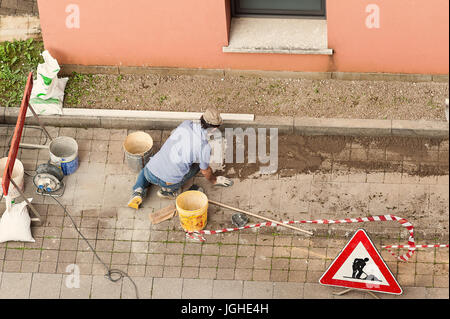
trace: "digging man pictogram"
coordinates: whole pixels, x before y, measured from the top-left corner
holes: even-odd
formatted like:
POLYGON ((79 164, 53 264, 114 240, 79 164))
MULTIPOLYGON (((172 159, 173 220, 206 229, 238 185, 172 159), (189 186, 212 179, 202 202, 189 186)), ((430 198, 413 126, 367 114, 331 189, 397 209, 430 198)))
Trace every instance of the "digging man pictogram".
POLYGON ((367 264, 369 260, 367 257, 363 259, 359 258, 355 258, 352 265, 353 273, 352 271, 352 276, 351 278, 364 280, 375 281, 382 281, 378 279, 378 278, 371 274, 369 276, 366 272, 362 271, 367 264), (361 278, 361 277, 363 273, 367 276, 365 278, 361 278))
POLYGON ((353 269, 352 278, 360 279, 361 275, 364 273, 363 269, 366 265, 369 260, 369 258, 359 259, 361 258, 355 258, 355 261, 354 259, 352 267, 353 269))

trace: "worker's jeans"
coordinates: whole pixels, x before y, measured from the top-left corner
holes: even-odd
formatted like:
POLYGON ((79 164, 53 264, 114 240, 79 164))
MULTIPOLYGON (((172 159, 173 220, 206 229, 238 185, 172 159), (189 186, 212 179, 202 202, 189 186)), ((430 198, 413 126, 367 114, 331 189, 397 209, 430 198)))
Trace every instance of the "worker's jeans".
POLYGON ((144 168, 142 169, 137 178, 136 183, 133 187, 133 191, 137 190, 138 188, 142 188, 144 191, 143 196, 145 196, 147 188, 152 184, 159 186, 163 188, 168 191, 175 191, 182 187, 188 180, 196 175, 200 170, 199 165, 195 163, 191 165, 191 166, 188 172, 179 183, 172 184, 168 184, 154 175, 150 172, 144 168))

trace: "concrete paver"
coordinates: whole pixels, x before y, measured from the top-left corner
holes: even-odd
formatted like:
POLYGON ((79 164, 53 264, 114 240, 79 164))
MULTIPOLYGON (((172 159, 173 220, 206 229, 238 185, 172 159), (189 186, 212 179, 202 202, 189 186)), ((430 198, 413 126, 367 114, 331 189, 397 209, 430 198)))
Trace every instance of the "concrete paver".
MULTIPOLYGON (((317 283, 318 282, 312 283, 309 282, 304 284, 303 292, 304 290, 303 298, 306 299, 326 299, 330 298, 330 289, 332 289, 333 288, 323 286, 317 283)), ((331 297, 333 298, 332 294, 331 297)))
POLYGON ((119 299, 121 295, 121 289, 123 282, 122 280, 116 283, 106 280, 104 276, 92 276, 91 299, 119 299))
POLYGON ((212 298, 213 294, 213 281, 206 279, 184 279, 183 284, 182 299, 208 299, 212 298))
POLYGON ((213 298, 218 299, 238 299, 242 298, 243 294, 243 281, 233 280, 215 280, 213 284, 213 298))
POLYGON ((273 295, 274 286, 272 282, 264 282, 244 281, 243 294, 242 298, 247 299, 272 299, 273 295))
POLYGON ((35 273, 32 279, 30 295, 30 299, 58 299, 60 296, 60 291, 62 280, 62 275, 47 274, 35 273))
MULTIPOLYGON (((149 277, 132 277, 134 282, 136 285, 138 292, 138 297, 141 299, 150 299, 152 296, 152 292, 153 278, 149 277)), ((136 290, 133 284, 128 278, 124 278, 123 281, 122 286, 121 299, 136 299, 136 290)))
MULTIPOLYGON (((296 224, 300 228, 313 231, 316 235, 308 237, 280 227, 266 227, 205 236, 206 242, 200 243, 186 238, 177 218, 155 225, 149 224, 148 213, 172 203, 156 196, 157 187, 152 187, 140 210, 136 212, 124 206, 137 174, 129 170, 124 160, 122 141, 131 130, 52 128, 51 133, 75 137, 79 143, 80 166, 74 174, 65 177, 66 187, 64 195, 58 199, 66 206, 80 229, 108 266, 128 271, 138 285, 141 298, 305 298, 367 298, 368 294, 355 291, 342 296, 334 296, 330 293, 339 289, 319 285, 317 281, 357 228, 365 227, 405 292, 403 298, 448 298, 448 249, 418 249, 408 263, 400 262, 379 246, 387 244, 407 244, 407 232, 396 222, 329 225, 296 224)), ((447 173, 434 178, 407 174, 415 161, 432 166, 439 160, 439 152, 448 153, 446 141, 434 146, 420 160, 412 154, 381 147, 376 143, 352 139, 337 153, 320 153, 326 159, 317 172, 292 174, 287 168, 272 176, 233 179, 235 183, 231 189, 215 188, 198 175, 194 182, 204 187, 209 198, 279 220, 341 219, 383 214, 393 214, 406 218, 414 225, 416 244, 448 242, 448 166, 443 166, 447 173), (396 168, 348 167, 346 163, 360 158, 395 160, 396 168)), ((57 296, 64 298, 134 298, 134 289, 126 279, 113 284, 103 277, 105 270, 72 226, 71 221, 53 199, 36 195, 31 176, 25 175, 25 193, 30 196, 44 219, 44 225, 31 227, 36 243, 0 243, 0 298, 15 296, 25 298, 37 296, 40 287, 54 287, 41 296, 57 296), (68 288, 65 281, 68 277, 67 265, 78 264, 81 276, 80 288, 68 288)), ((231 226, 230 217, 234 212, 210 205, 207 229, 214 230, 231 226)), ((48 153, 20 151, 19 156, 31 174, 37 164, 48 161, 48 153)), ((5 153, 9 130, 0 130, 0 152, 5 153)), ((150 132, 162 142, 169 136, 169 132, 155 131, 150 132)), ((250 223, 259 222, 256 218, 250 217, 250 223)), ((4 211, 4 199, 0 209, 4 211)))
POLYGON ((70 275, 63 275, 60 296, 61 299, 89 299, 91 295, 92 279, 92 275, 80 275, 78 284, 75 283, 70 275))
POLYGON ((273 284, 273 298, 276 299, 303 299, 304 295, 304 284, 302 283, 280 282, 276 282, 274 283, 273 284))
POLYGON ((32 278, 33 273, 11 273, 7 272, 2 274, 2 279, 0 289, 0 299, 25 299, 29 298, 32 278))
POLYGON ((183 279, 179 278, 154 278, 153 280, 152 299, 180 299, 182 294, 183 279))

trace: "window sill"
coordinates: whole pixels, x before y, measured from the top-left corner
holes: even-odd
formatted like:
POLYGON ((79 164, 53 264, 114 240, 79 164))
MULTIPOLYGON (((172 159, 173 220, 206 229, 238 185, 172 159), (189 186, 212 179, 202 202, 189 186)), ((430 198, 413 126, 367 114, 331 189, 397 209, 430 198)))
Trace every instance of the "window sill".
POLYGON ((234 18, 231 20, 229 45, 223 48, 223 52, 230 53, 265 53, 288 54, 308 54, 333 55, 333 50, 327 47, 327 22, 323 19, 285 19, 263 18, 245 18, 234 18))

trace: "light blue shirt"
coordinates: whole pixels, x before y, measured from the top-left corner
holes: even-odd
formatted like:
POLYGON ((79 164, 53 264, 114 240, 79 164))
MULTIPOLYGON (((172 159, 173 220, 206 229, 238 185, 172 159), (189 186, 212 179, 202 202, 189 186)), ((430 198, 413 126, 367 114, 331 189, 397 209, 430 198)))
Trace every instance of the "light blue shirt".
POLYGON ((211 154, 211 147, 208 142, 207 131, 201 128, 201 124, 193 121, 186 120, 179 125, 172 133, 168 139, 161 148, 149 161, 144 168, 150 171, 151 173, 165 182, 174 184, 180 182, 187 173, 193 163, 199 163, 200 169, 204 170, 208 168, 211 154))

